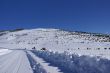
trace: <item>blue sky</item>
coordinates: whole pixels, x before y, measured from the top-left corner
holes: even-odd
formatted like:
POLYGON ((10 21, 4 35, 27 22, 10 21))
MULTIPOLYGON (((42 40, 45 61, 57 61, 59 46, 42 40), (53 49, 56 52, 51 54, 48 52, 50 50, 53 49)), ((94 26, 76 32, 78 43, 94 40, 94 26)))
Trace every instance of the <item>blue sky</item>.
POLYGON ((0 0, 0 30, 5 30, 19 28, 57 28, 69 30, 85 31, 90 32, 108 33, 110 33, 110 0, 0 0))

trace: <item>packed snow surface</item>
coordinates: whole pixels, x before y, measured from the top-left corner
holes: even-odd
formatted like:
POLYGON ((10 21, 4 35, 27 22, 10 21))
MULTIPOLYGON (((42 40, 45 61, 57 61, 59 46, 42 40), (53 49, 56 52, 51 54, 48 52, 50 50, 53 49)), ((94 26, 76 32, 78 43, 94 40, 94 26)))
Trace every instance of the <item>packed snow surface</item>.
POLYGON ((12 51, 12 52, 3 56, 0 56, 0 73, 33 73, 28 60, 25 53, 22 51, 12 51))

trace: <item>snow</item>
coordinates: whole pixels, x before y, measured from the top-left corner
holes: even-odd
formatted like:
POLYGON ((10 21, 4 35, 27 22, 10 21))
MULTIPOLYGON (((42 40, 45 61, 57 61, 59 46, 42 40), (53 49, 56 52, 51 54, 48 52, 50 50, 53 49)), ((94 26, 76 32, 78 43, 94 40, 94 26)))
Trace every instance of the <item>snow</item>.
MULTIPOLYGON (((51 65, 59 67, 59 69, 65 73, 109 73, 110 71, 109 66, 110 68, 110 60, 104 59, 100 58, 102 57, 97 57, 83 56, 85 55, 80 56, 76 54, 70 54, 67 52, 66 51, 62 53, 54 52, 50 51, 52 52, 48 51, 43 51, 33 50, 32 52, 37 56, 44 59, 46 61, 50 63, 51 65)), ((52 71, 51 73, 53 73, 52 71)))
POLYGON ((37 63, 38 63, 45 69, 47 73, 62 73, 64 72, 60 72, 60 71, 57 67, 49 66, 49 63, 48 63, 41 58, 40 58, 36 56, 32 53, 28 51, 29 54, 34 58, 37 63))
POLYGON ((2 36, 0 36, 0 47, 4 47, 4 45, 7 49, 7 47, 11 49, 19 48, 20 49, 26 48, 30 49, 35 46, 38 49, 40 49, 44 47, 48 49, 49 50, 61 52, 67 51, 71 53, 76 53, 81 55, 85 55, 102 56, 108 58, 110 58, 109 55, 110 42, 99 42, 103 40, 108 40, 106 39, 100 38, 93 36, 89 34, 83 34, 85 33, 80 34, 75 32, 70 32, 64 31, 57 29, 47 29, 39 28, 37 29, 24 30, 15 32, 9 32, 6 34, 2 36), (88 51, 87 48, 91 48, 92 49, 88 51), (97 48, 101 48, 100 49, 98 52, 97 48), (104 48, 109 48, 106 50, 104 50, 104 48))
POLYGON ((0 56, 3 55, 7 54, 11 52, 11 50, 5 49, 0 49, 0 56))
MULTIPOLYGON (((39 28, 37 29, 32 29, 24 30, 13 32, 7 32, 1 36, 0 37, 0 47, 4 47, 5 48, 0 48, 0 73, 34 73, 38 72, 43 73, 63 73, 61 66, 65 67, 63 68, 69 70, 73 70, 73 68, 77 70, 75 73, 93 73, 91 66, 97 69, 97 72, 95 73, 108 73, 109 64, 110 56, 110 42, 107 41, 110 39, 103 37, 102 37, 93 36, 93 34, 85 33, 81 33, 64 31, 59 29, 47 29, 39 28), (46 48, 47 51, 37 51, 38 54, 37 55, 35 50, 32 54, 30 51, 26 52, 28 51, 26 50, 32 50, 33 47, 36 47, 36 50, 41 50, 42 48, 46 48), (89 65, 90 69, 92 72, 84 72, 86 71, 81 68, 84 67, 88 67, 89 65), (75 60, 76 63, 74 63, 73 64, 74 60, 71 60, 70 56, 71 54, 74 58, 75 56, 75 60), (65 54, 64 52, 68 53, 68 55, 66 55, 65 59, 63 59, 63 58, 65 54), (79 68, 80 70, 78 71, 76 68, 77 66, 81 66, 79 68), (59 65, 56 65, 54 68, 53 64, 56 64, 57 61, 59 65), (47 62, 49 58, 50 61, 51 59, 51 62, 47 62), (25 47, 27 49, 24 51, 25 47), (97 66, 102 67, 98 69, 99 68, 97 66), (52 66, 50 65, 52 62, 52 66), (68 59, 69 60, 64 60, 66 59, 68 59), (56 57, 55 58, 55 59, 52 58, 56 57), (79 62, 76 62, 76 59, 77 61, 79 62), (3 49, 6 48, 8 49, 3 49), (80 64, 82 65, 78 65, 79 64, 80 64), (82 62, 81 60, 82 58, 82 62), (41 55, 42 54, 44 55, 41 55), (90 61, 91 60, 93 61, 90 61), (82 64, 83 63, 85 64, 82 64), (105 64, 106 63, 108 64, 105 64), (104 69, 105 68, 107 69, 104 69), (99 71, 101 72, 98 72, 99 71)), ((70 72, 66 72, 64 73, 68 73, 70 72)))
POLYGON ((0 73, 33 73, 28 60, 25 53, 22 51, 12 51, 12 52, 3 56, 0 56, 0 73))

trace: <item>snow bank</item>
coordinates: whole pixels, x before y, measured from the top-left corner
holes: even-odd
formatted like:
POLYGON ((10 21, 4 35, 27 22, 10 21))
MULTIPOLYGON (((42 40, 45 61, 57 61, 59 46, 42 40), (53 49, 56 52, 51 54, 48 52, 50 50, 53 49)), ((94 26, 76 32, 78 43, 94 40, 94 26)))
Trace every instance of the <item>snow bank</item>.
POLYGON ((0 49, 0 55, 3 55, 11 52, 11 50, 5 49, 0 49))
POLYGON ((61 53, 55 52, 43 51, 39 51, 33 50, 32 52, 38 56, 42 58, 46 61, 53 65, 58 67, 62 70, 63 70, 64 73, 109 73, 110 71, 110 60, 106 59, 103 59, 97 56, 98 57, 83 56, 85 55, 80 56, 76 54, 68 54, 67 52, 61 53))
POLYGON ((26 52, 27 54, 27 56, 29 60, 31 67, 32 68, 34 73, 47 73, 40 64, 35 61, 33 57, 32 59, 32 56, 26 52))

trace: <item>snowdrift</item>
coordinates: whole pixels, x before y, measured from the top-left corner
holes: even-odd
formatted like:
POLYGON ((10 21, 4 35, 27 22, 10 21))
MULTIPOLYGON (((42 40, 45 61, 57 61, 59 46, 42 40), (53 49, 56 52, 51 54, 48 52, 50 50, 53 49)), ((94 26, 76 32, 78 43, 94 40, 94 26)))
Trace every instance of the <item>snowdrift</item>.
POLYGON ((32 59, 32 56, 26 52, 28 58, 32 69, 33 69, 33 73, 47 73, 40 64, 35 61, 33 57, 32 59))
POLYGON ((7 54, 11 52, 11 50, 5 49, 0 49, 0 56, 3 55, 7 54))
POLYGON ((50 63, 50 65, 59 67, 59 69, 60 69, 65 73, 110 73, 110 68, 109 70, 110 66, 110 60, 101 58, 101 57, 96 56, 94 57, 86 56, 84 55, 80 56, 76 54, 70 54, 66 52, 62 53, 55 52, 51 51, 44 51, 32 50, 33 53, 38 56, 42 58, 46 61, 50 63))

